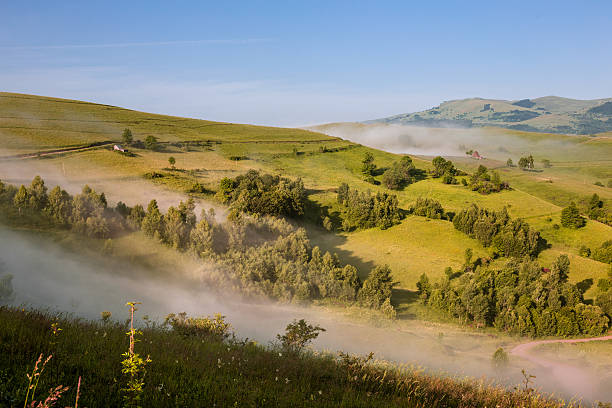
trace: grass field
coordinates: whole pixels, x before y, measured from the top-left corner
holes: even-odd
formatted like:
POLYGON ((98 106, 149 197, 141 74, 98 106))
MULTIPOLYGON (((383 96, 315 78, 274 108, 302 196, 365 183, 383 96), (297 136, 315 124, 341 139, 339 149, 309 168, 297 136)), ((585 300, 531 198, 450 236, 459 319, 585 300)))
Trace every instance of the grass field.
MULTIPOLYGON (((146 201, 167 191, 176 200, 196 182, 203 184, 210 192, 201 197, 210 199, 221 178, 241 174, 252 168, 292 177, 302 177, 312 202, 332 213, 338 210, 334 191, 342 181, 361 190, 386 191, 383 186, 366 183, 360 175, 361 160, 366 151, 372 152, 378 167, 383 170, 399 159, 398 155, 374 149, 312 131, 222 123, 150 114, 104 105, 25 95, 0 93, 0 156, 109 140, 119 142, 123 128, 129 127, 137 140, 153 134, 164 142, 196 141, 211 142, 187 147, 164 144, 158 153, 134 148, 135 157, 120 155, 106 147, 61 155, 20 161, 0 161, 0 179, 24 183, 38 173, 53 183, 72 186, 73 192, 80 184, 91 183, 109 194, 110 201, 122 200, 132 204, 146 201), (153 181, 143 179, 144 174, 152 171, 162 172, 167 176, 153 181), (175 156, 177 170, 167 169, 169 156, 175 156)), ((612 200, 612 189, 593 185, 595 181, 607 182, 612 176, 612 145, 609 135, 595 137, 542 134, 491 128, 477 131, 490 132, 488 142, 478 149, 490 159, 477 162, 464 156, 451 158, 462 170, 471 171, 480 164, 499 169, 502 178, 509 181, 514 190, 482 196, 460 185, 444 185, 437 179, 424 179, 397 192, 401 208, 406 208, 421 195, 439 200, 447 211, 457 211, 473 203, 485 208, 498 209, 507 206, 512 217, 521 217, 540 230, 551 246, 540 258, 547 265, 560 253, 569 253, 572 260, 571 279, 576 282, 591 278, 595 281, 606 274, 608 266, 592 260, 578 257, 578 247, 585 245, 593 249, 612 236, 612 227, 591 221, 581 230, 554 229, 563 206, 572 201, 583 203, 595 192, 609 205, 612 200), (515 160, 526 151, 533 153, 538 171, 528 172, 505 167, 505 157, 512 156, 515 160), (544 157, 552 161, 552 167, 544 169, 539 163, 544 157)), ((459 233, 448 222, 409 217, 399 225, 384 231, 374 229, 349 233, 328 233, 314 224, 307 227, 314 243, 339 254, 342 260, 361 267, 362 278, 374 264, 390 264, 401 288, 414 289, 417 277, 424 272, 434 277, 442 274, 444 267, 461 265, 465 248, 473 248, 478 256, 486 252, 477 242, 459 233)), ((413 157, 418 168, 431 168, 431 156, 413 157)), ((469 137, 471 130, 456 130, 457 134, 469 137)), ((444 136, 449 129, 435 130, 444 136)))

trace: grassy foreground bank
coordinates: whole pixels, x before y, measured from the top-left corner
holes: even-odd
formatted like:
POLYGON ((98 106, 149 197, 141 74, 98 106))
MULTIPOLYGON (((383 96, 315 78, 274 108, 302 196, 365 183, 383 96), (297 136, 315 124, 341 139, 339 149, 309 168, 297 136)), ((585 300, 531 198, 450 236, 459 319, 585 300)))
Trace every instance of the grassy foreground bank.
MULTIPOLYGON (((247 341, 223 341, 195 336, 185 337, 176 332, 156 327, 142 328, 141 341, 136 343, 136 352, 153 360, 147 367, 141 406, 146 407, 252 407, 269 406, 298 407, 317 406, 350 407, 560 407, 565 404, 531 392, 521 391, 512 392, 470 380, 445 378, 423 374, 410 369, 370 364, 363 358, 312 353, 288 354, 274 347, 266 347, 247 341)), ((121 370, 122 353, 127 351, 129 342, 125 325, 72 319, 43 312, 3 307, 0 311, 0 406, 22 407, 28 383, 26 373, 31 372, 38 355, 53 355, 40 379, 36 399, 45 399, 48 390, 61 384, 70 387, 57 405, 65 406, 75 400, 77 380, 81 377, 79 405, 89 408, 123 406, 122 392, 126 379, 121 370), (52 329, 55 322, 62 331, 52 329)))

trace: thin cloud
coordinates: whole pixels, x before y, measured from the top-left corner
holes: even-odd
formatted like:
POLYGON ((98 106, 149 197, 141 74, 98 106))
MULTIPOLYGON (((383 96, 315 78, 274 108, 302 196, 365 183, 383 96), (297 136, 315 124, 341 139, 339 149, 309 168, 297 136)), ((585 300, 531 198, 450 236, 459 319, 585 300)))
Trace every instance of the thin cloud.
POLYGON ((146 42, 133 42, 117 43, 95 44, 73 44, 51 45, 35 45, 13 46, 8 46, 0 47, 0 50, 41 50, 64 49, 83 49, 106 48, 142 47, 153 46, 195 45, 218 44, 238 45, 245 44, 271 42, 275 40, 268 38, 252 38, 250 39, 221 39, 199 40, 166 41, 146 42))

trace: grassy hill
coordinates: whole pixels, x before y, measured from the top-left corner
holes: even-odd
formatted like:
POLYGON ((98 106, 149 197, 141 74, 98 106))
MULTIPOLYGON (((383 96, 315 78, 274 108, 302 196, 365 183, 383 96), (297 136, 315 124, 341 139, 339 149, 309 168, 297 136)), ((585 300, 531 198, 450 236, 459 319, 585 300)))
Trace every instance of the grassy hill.
MULTIPOLYGON (((459 267, 462 263, 465 249, 473 248, 477 256, 487 253, 478 242, 458 233, 450 223, 409 216, 398 225, 383 231, 376 229, 354 232, 327 232, 320 226, 319 211, 324 208, 332 215, 339 211, 334 191, 343 181, 360 190, 388 191, 381 185, 364 182, 360 173, 361 160, 367 151, 372 153, 379 168, 388 168, 400 156, 314 131, 221 123, 144 113, 110 106, 36 96, 0 93, 0 157, 106 141, 119 142, 123 128, 130 127, 136 139, 144 140, 150 134, 162 141, 162 150, 132 149, 134 157, 122 155, 104 146, 28 159, 0 160, 0 179, 16 183, 26 183, 39 173, 51 184, 58 183, 76 190, 86 182, 107 193, 111 202, 122 200, 131 205, 168 193, 187 194, 196 182, 206 187, 205 193, 190 193, 203 200, 202 206, 219 205, 210 201, 221 178, 241 174, 252 168, 303 180, 313 206, 306 215, 306 226, 313 243, 338 254, 342 261, 360 266, 360 274, 364 278, 373 265, 388 263, 393 267, 393 275, 403 289, 414 289, 418 276, 424 272, 435 278, 442 275, 445 266, 459 267), (168 169, 168 156, 175 156, 177 171, 168 169), (147 180, 145 174, 159 171, 165 177, 147 180)), ((434 129, 442 140, 452 134, 468 148, 478 147, 488 159, 476 162, 464 156, 452 158, 461 169, 472 171, 480 164, 499 169, 503 179, 508 180, 514 190, 483 196, 458 185, 444 185, 437 179, 425 179, 397 192, 400 207, 406 208, 421 195, 439 200, 447 210, 457 211, 473 203, 485 208, 498 209, 507 206, 512 217, 523 217, 540 230, 552 247, 541 254, 547 264, 559 253, 569 253, 572 260, 571 280, 576 282, 589 279, 597 280, 606 276, 608 265, 578 256, 578 250, 583 244, 593 249, 612 237, 611 227, 592 221, 578 231, 555 230, 552 226, 558 222, 562 207, 571 201, 584 202, 596 191, 608 204, 612 198, 612 189, 592 185, 596 180, 612 179, 612 144, 608 135, 595 138, 535 133, 489 128, 479 130, 479 138, 469 138, 473 129, 460 130, 434 129), (536 172, 526 172, 504 166, 506 156, 513 155, 515 162, 524 151, 532 151, 537 161, 544 157, 552 161, 552 167, 536 172)), ((431 165, 431 156, 413 156, 416 166, 427 170, 431 165)), ((367 143, 385 149, 385 138, 378 143, 367 143)), ((348 133, 341 137, 366 143, 348 133)), ((592 297, 596 289, 594 284, 585 295, 592 297)), ((174 205, 181 195, 171 195, 174 205)), ((373 125, 357 125, 368 129, 373 125)))
POLYGON ((473 98, 443 102, 438 106, 421 112, 401 114, 366 122, 439 127, 445 126, 458 127, 471 127, 496 126, 519 130, 572 134, 590 134, 604 132, 612 130, 612 98, 592 100, 578 100, 553 96, 513 101, 477 98, 473 98))
MULTIPOLYGON (((431 376, 411 368, 395 366, 384 362, 368 362, 363 358, 313 353, 289 353, 277 347, 266 347, 247 340, 234 339, 225 342, 213 336, 201 335, 186 335, 154 326, 143 328, 135 349, 142 357, 149 356, 151 361, 146 367, 140 404, 147 407, 182 406, 258 407, 265 406, 301 407, 321 406, 332 407, 505 407, 528 406, 536 408, 567 406, 560 401, 528 391, 508 391, 502 388, 465 379, 431 376)), ((0 404, 9 408, 23 405, 28 384, 25 373, 30 373, 37 356, 53 356, 41 374, 35 396, 36 400, 45 399, 48 390, 61 384, 69 388, 59 401, 63 405, 72 403, 77 395, 77 382, 80 377, 79 406, 96 407, 122 406, 123 389, 128 377, 121 372, 123 355, 128 350, 127 325, 113 322, 75 320, 47 313, 0 307, 0 404), (50 329, 54 323, 61 330, 54 332, 50 329)))

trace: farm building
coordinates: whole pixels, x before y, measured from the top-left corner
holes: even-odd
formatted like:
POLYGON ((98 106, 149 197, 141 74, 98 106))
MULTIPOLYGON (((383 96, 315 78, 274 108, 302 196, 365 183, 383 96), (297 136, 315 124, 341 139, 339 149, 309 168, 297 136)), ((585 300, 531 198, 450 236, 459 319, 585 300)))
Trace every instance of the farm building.
POLYGON ((478 151, 474 150, 471 156, 474 159, 480 160, 484 158, 478 153, 478 151))
POLYGON ((127 149, 124 149, 121 145, 115 144, 113 147, 114 150, 117 151, 124 152, 125 154, 126 150, 127 149))

